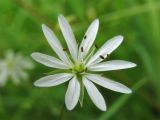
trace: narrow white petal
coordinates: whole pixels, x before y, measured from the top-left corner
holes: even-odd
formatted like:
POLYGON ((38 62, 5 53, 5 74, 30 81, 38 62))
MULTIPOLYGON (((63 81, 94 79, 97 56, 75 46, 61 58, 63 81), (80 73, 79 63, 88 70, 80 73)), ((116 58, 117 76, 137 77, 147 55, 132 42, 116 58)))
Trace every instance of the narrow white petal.
POLYGON ((117 70, 131 68, 136 66, 136 64, 131 62, 120 60, 112 60, 110 61, 104 62, 95 64, 88 67, 87 69, 91 71, 104 71, 117 70))
POLYGON ((24 57, 23 59, 19 60, 19 62, 20 66, 24 68, 25 69, 33 69, 34 68, 34 64, 33 64, 32 60, 31 60, 28 58, 24 57))
POLYGON ((82 59, 86 56, 90 49, 96 37, 98 31, 99 25, 99 20, 97 19, 93 21, 89 27, 86 32, 79 48, 79 58, 82 59))
POLYGON ((0 72, 0 86, 4 86, 5 85, 7 81, 8 73, 6 69, 2 68, 0 68, 1 69, 0 72))
POLYGON ((95 64, 100 62, 104 60, 103 59, 99 57, 101 56, 105 58, 108 57, 106 56, 110 54, 122 43, 123 39, 123 36, 119 35, 119 36, 114 37, 106 42, 93 56, 94 57, 90 57, 92 58, 88 61, 87 66, 92 65, 90 64, 95 64))
POLYGON ((13 68, 11 73, 9 73, 13 75, 11 75, 13 79, 14 79, 16 84, 20 83, 21 78, 22 79, 25 80, 29 77, 27 73, 24 68, 19 65, 17 65, 17 66, 13 68))
POLYGON ((78 47, 75 37, 71 28, 69 24, 65 18, 63 17, 65 16, 60 15, 59 14, 58 19, 62 33, 65 39, 71 55, 76 62, 77 59, 78 47))
POLYGON ((15 58, 13 57, 16 56, 14 52, 12 50, 8 50, 6 54, 6 59, 7 61, 11 61, 15 58))
POLYGON ((76 105, 79 99, 80 93, 80 86, 79 82, 76 78, 75 76, 72 80, 70 80, 67 91, 65 97, 65 103, 68 110, 72 110, 76 105))
POLYGON ((64 69, 68 69, 69 67, 69 66, 60 60, 56 58, 45 54, 39 53, 32 53, 31 55, 34 60, 46 66, 54 68, 64 69))
POLYGON ((69 73, 58 73, 60 74, 56 74, 43 77, 38 80, 34 83, 35 86, 40 87, 49 87, 58 85, 63 83, 69 80, 73 77, 73 75, 69 73))
POLYGON ((3 65, 3 60, 0 59, 0 67, 4 66, 3 65))
POLYGON ((24 80, 28 79, 29 76, 25 70, 21 68, 19 68, 18 71, 20 78, 24 80))
POLYGON ((107 78, 102 77, 99 75, 91 74, 87 74, 86 77, 90 80, 99 85, 106 88, 117 92, 126 93, 128 94, 132 92, 132 90, 124 85, 120 83, 113 81, 107 78))
POLYGON ((71 64, 70 61, 67 56, 63 50, 63 49, 59 41, 52 30, 50 28, 43 24, 42 27, 42 29, 47 40, 50 45, 55 52, 59 57, 61 60, 70 65, 71 64))
POLYGON ((100 110, 105 111, 106 111, 106 105, 105 101, 103 97, 96 87, 92 82, 88 80, 84 77, 83 79, 83 83, 86 88, 87 91, 90 97, 93 102, 100 110))
POLYGON ((17 85, 20 84, 20 80, 21 80, 19 73, 20 72, 18 72, 14 70, 15 71, 10 72, 11 80, 12 78, 13 83, 17 85))

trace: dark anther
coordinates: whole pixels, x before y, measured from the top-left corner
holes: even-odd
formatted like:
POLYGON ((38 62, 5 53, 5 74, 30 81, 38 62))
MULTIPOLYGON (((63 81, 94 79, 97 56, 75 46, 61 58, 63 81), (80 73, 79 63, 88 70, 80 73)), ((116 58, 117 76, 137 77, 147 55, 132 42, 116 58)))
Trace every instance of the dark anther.
POLYGON ((85 39, 88 37, 85 35, 84 38, 85 39))
POLYGON ((105 77, 105 75, 103 74, 100 75, 101 77, 105 77))
POLYGON ((110 58, 110 54, 106 54, 106 58, 110 58))
POLYGON ((102 55, 98 56, 102 59, 105 59, 102 55))
POLYGON ((98 50, 98 45, 96 44, 95 45, 95 46, 98 50))
POLYGON ((82 46, 81 48, 81 52, 83 52, 84 51, 82 46))
POLYGON ((67 49, 65 48, 63 48, 63 51, 67 51, 67 49))

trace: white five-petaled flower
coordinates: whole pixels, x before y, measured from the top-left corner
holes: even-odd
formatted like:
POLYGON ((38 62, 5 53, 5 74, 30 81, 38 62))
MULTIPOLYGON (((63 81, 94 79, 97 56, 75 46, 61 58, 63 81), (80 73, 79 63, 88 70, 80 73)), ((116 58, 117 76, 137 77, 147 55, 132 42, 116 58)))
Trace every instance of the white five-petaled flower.
POLYGON ((65 103, 68 110, 72 110, 76 105, 78 101, 83 95, 82 89, 85 87, 91 99, 96 106, 102 111, 106 111, 106 104, 104 98, 93 83, 95 83, 101 86, 114 91, 128 94, 132 92, 131 89, 120 83, 113 81, 98 74, 99 72, 106 71, 124 69, 134 67, 137 65, 127 61, 119 60, 103 61, 108 57, 106 56, 110 54, 121 44, 123 40, 123 36, 119 35, 119 36, 114 37, 106 42, 101 48, 99 48, 97 52, 94 51, 95 46, 93 46, 94 41, 98 30, 99 24, 99 20, 97 19, 93 21, 86 32, 82 41, 80 45, 77 44, 75 37, 69 24, 65 18, 61 15, 59 15, 58 20, 62 33, 64 37, 70 53, 68 55, 57 38, 50 28, 43 24, 42 29, 46 38, 48 42, 59 58, 36 52, 31 55, 34 60, 48 67, 54 68, 61 69, 61 73, 50 75, 41 78, 34 83, 35 86, 42 87, 49 87, 58 85, 67 81, 69 81, 68 88, 65 97, 65 103))
POLYGON ((16 54, 11 50, 9 50, 6 54, 5 58, 4 59, 0 59, 0 86, 4 86, 9 78, 10 79, 12 80, 14 84, 19 84, 22 78, 24 80, 28 78, 29 77, 26 71, 26 70, 31 69, 35 66, 33 65, 32 61, 29 58, 25 57, 20 54, 16 54))

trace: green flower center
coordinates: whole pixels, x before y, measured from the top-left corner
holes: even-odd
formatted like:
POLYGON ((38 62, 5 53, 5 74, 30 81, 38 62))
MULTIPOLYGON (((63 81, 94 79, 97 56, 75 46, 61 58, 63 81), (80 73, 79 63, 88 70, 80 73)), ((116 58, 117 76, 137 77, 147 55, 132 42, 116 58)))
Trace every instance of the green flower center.
POLYGON ((7 60, 6 65, 8 68, 13 68, 14 64, 13 62, 9 61, 8 62, 7 60))
POLYGON ((76 64, 72 70, 74 73, 81 73, 85 71, 85 67, 83 63, 80 64, 77 65, 76 64))

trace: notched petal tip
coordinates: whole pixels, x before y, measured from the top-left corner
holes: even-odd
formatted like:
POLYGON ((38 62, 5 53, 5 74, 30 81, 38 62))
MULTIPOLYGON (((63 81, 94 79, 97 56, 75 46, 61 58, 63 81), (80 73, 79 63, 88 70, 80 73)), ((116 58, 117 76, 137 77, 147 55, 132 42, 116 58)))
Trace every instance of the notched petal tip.
POLYGON ((128 68, 132 68, 137 66, 137 64, 130 62, 128 62, 128 68))
MULTIPOLYGON (((35 81, 33 84, 35 87, 49 87, 49 86, 47 86, 43 84, 39 80, 35 81)), ((50 87, 52 87, 50 86, 50 87)))
POLYGON ((40 25, 42 26, 42 29, 46 29, 44 28, 48 27, 44 24, 40 25))
POLYGON ((42 87, 40 84, 39 85, 37 81, 36 81, 32 84, 36 87, 42 87))
POLYGON ((49 86, 41 84, 38 80, 36 81, 32 84, 36 87, 51 87, 53 86, 49 86))
POLYGON ((66 22, 66 18, 61 14, 58 16, 58 20, 59 22, 65 20, 66 22))
MULTIPOLYGON (((126 94, 131 94, 132 92, 132 90, 126 86, 125 85, 123 91, 120 92, 126 94)), ((117 92, 118 92, 118 91, 117 90, 117 92)))
POLYGON ((115 37, 117 37, 122 40, 124 39, 123 35, 118 35, 115 37))
POLYGON ((60 15, 59 13, 58 18, 63 17, 64 17, 61 13, 60 15))
POLYGON ((106 111, 106 104, 104 99, 102 95, 93 83, 88 79, 84 77, 83 79, 83 83, 88 93, 88 94, 95 105, 96 107, 103 111, 106 111))
POLYGON ((68 110, 70 110, 74 109, 78 102, 80 94, 80 85, 77 79, 74 77, 69 83, 68 88, 66 92, 65 99, 65 104, 68 110))
POLYGON ((122 42, 123 42, 124 38, 122 35, 118 35, 114 37, 114 40, 116 40, 117 44, 119 43, 118 47, 122 42))
POLYGON ((123 92, 126 94, 131 94, 132 92, 133 91, 129 88, 125 90, 127 91, 123 92))
POLYGON ((31 54, 32 60, 33 58, 36 62, 37 60, 37 56, 40 56, 38 52, 35 52, 31 54))
POLYGON ((42 27, 43 33, 44 33, 50 30, 50 29, 47 25, 43 24, 41 25, 42 27))
POLYGON ((132 67, 137 67, 137 64, 133 63, 132 62, 132 67))
POLYGON ((99 19, 98 18, 94 20, 95 23, 99 25, 99 19))
POLYGON ((92 25, 93 23, 98 30, 99 24, 99 19, 98 18, 96 19, 92 22, 92 25))
POLYGON ((119 40, 119 45, 123 42, 124 38, 122 35, 119 35, 115 37, 118 43, 119 40))
POLYGON ((33 59, 35 60, 35 56, 38 54, 35 52, 30 55, 32 58, 33 59))
POLYGON ((105 107, 104 105, 102 109, 101 107, 100 110, 106 112, 104 111, 108 111, 107 110, 106 104, 105 107))
POLYGON ((52 31, 47 25, 43 24, 41 25, 42 27, 43 32, 52 31))
POLYGON ((34 57, 34 53, 31 53, 30 57, 31 55, 32 59, 34 57))
POLYGON ((72 111, 74 108, 75 107, 71 107, 67 105, 66 106, 67 110, 72 111))

